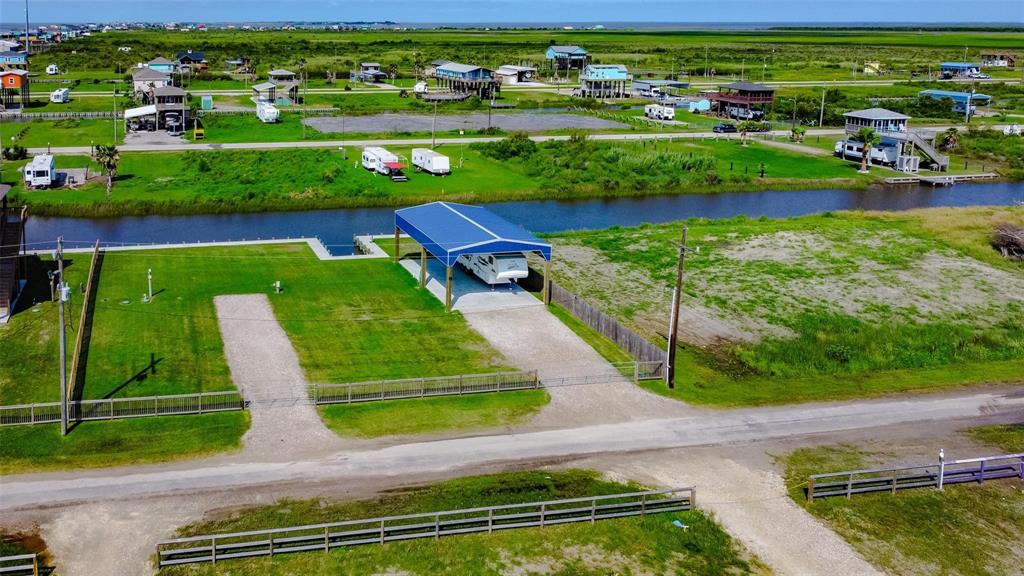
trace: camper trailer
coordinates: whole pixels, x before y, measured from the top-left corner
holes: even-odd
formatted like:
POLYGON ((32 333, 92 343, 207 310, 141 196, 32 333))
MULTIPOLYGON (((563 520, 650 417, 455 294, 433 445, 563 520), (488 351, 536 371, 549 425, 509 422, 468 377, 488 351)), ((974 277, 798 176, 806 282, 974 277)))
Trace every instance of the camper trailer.
POLYGON ((651 119, 660 120, 674 120, 675 116, 675 108, 670 106, 665 106, 657 104, 649 104, 644 106, 644 116, 651 119))
POLYGON ((481 279, 492 287, 498 284, 511 284, 522 278, 526 278, 529 273, 526 256, 521 253, 512 253, 510 254, 483 254, 463 255, 459 257, 458 262, 461 266, 481 279))
POLYGON ((414 94, 420 95, 427 94, 429 90, 428 84, 424 81, 420 81, 415 84, 413 88, 414 94))
POLYGON ((758 121, 762 120, 764 116, 764 112, 760 110, 735 106, 728 106, 726 109, 728 117, 738 120, 758 121))
MULTIPOLYGON (((892 166, 894 167, 899 157, 899 147, 895 144, 888 144, 884 142, 871 148, 869 159, 870 163, 892 166)), ((863 143, 852 140, 840 140, 836 142, 834 149, 835 155, 847 159, 851 159, 860 160, 862 157, 863 143)))
POLYGON ((279 115, 279 109, 270 102, 261 101, 257 103, 257 108, 256 113, 258 118, 264 123, 274 123, 278 121, 279 115))
POLYGON ((409 180, 402 171, 406 166, 400 163, 397 156, 383 148, 379 147, 365 147, 361 156, 362 166, 366 169, 382 175, 389 176, 393 181, 402 182, 409 180))
POLYGON ((53 155, 37 155, 24 168, 24 184, 26 188, 48 188, 56 181, 55 160, 53 155))
POLYGON ((58 75, 60 72, 59 68, 56 64, 50 63, 46 68, 46 73, 49 75, 58 75))
POLYGON ((412 151, 412 164, 418 169, 429 173, 433 175, 445 175, 450 174, 450 162, 448 157, 429 149, 423 148, 414 148, 412 151))
POLYGON ((60 88, 51 92, 50 97, 50 102, 57 103, 68 103, 70 100, 70 90, 67 88, 60 88))

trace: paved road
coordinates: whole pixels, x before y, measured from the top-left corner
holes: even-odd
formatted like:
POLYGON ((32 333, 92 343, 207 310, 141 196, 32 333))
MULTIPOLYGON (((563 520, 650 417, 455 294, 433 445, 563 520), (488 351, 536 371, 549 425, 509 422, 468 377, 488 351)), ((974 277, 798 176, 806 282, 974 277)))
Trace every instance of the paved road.
POLYGON ((985 416, 1011 421, 1024 420, 1024 388, 839 403, 831 403, 723 411, 709 410, 692 417, 642 420, 612 424, 400 444, 378 449, 330 452, 311 459, 252 461, 252 455, 149 466, 3 477, 0 493, 0 511, 30 507, 52 507, 80 501, 97 502, 143 496, 198 493, 229 488, 264 487, 282 483, 348 481, 382 476, 424 476, 500 462, 533 462, 567 457, 692 446, 719 445, 862 429, 917 422, 936 422, 985 416))
MULTIPOLYGON (((331 140, 271 142, 215 143, 204 142, 200 143, 125 144, 117 147, 122 152, 143 152, 205 150, 307 148, 336 148, 342 146, 356 147, 373 146, 407 146, 439 144, 468 144, 500 140, 504 137, 455 137, 451 138, 401 138, 354 140, 331 140)), ((588 139, 598 141, 675 140, 710 138, 739 138, 738 134, 719 134, 709 131, 697 132, 589 134, 588 139)), ((28 148, 29 154, 90 154, 89 146, 68 146, 70 147, 28 148)), ((846 133, 841 128, 807 129, 806 137, 840 135, 846 133)), ((536 142, 569 140, 570 135, 537 135, 529 137, 536 142)), ((785 129, 749 135, 752 140, 767 135, 775 137, 788 137, 791 130, 785 129)), ((928 126, 920 128, 935 131, 942 131, 955 126, 928 126)), ((989 128, 1001 130, 1007 125, 989 125, 989 128)))

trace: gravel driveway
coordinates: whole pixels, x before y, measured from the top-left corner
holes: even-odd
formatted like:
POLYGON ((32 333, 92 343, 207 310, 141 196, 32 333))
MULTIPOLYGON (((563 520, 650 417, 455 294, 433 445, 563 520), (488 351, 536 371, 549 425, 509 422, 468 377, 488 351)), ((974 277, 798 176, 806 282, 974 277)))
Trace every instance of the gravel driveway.
MULTIPOLYGON (((435 130, 439 131, 476 130, 491 126, 510 131, 540 131, 572 128, 579 129, 601 129, 628 128, 628 125, 591 116, 563 113, 546 113, 525 112, 521 113, 492 113, 489 122, 487 113, 447 114, 437 116, 435 130)), ((432 130, 434 115, 388 113, 363 116, 305 118, 304 123, 323 133, 357 132, 362 133, 401 132, 424 132, 432 130)))
POLYGON ((839 536, 792 501, 787 495, 783 478, 773 471, 753 468, 740 461, 721 456, 724 452, 720 447, 714 455, 691 452, 684 458, 673 458, 663 453, 611 464, 606 470, 617 476, 663 486, 697 486, 697 506, 711 513, 724 528, 781 576, 794 576, 840 574, 847 576, 882 576, 880 572, 865 560, 839 536))
MULTIPOLYGON (((522 370, 537 370, 542 380, 556 380, 576 376, 610 374, 616 369, 542 305, 521 308, 464 313, 466 320, 478 332, 515 367, 522 370)), ((548 387, 551 401, 536 418, 525 425, 525 429, 540 429, 619 422, 695 414, 699 412, 682 403, 649 393, 624 377, 605 384, 586 384, 548 387)))
POLYGON ((244 450, 255 460, 266 459, 292 458, 302 453, 320 453, 324 450, 340 446, 340 441, 322 422, 315 408, 308 399, 308 385, 292 344, 276 319, 271 304, 265 294, 218 296, 214 299, 226 356, 234 382, 250 405, 251 426, 243 437, 244 450))

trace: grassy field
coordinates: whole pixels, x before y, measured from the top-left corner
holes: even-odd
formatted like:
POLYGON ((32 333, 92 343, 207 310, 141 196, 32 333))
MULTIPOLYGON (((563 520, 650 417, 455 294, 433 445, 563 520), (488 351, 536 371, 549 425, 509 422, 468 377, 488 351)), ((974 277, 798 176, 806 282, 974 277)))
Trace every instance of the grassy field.
POLYGON ((0 475, 68 469, 96 468, 172 461, 234 451, 241 447, 241 438, 249 426, 249 415, 244 412, 227 412, 194 416, 181 416, 86 422, 76 425, 66 437, 61 437, 58 424, 0 427, 0 475))
POLYGON ((204 51, 212 69, 219 69, 227 58, 244 52, 252 57, 259 77, 275 66, 295 69, 304 58, 310 78, 322 81, 327 71, 335 71, 341 78, 361 61, 378 61, 385 67, 396 65, 401 79, 411 78, 414 66, 442 57, 463 61, 489 64, 527 61, 542 64, 544 49, 551 44, 578 44, 587 48, 597 63, 624 63, 643 75, 685 71, 697 76, 713 68, 719 78, 738 75, 745 70, 751 80, 827 79, 851 79, 863 60, 877 60, 897 78, 908 78, 911 70, 923 73, 940 61, 964 59, 964 47, 968 47, 968 59, 977 59, 979 49, 1020 47, 1022 33, 997 31, 797 30, 746 31, 522 30, 316 31, 255 32, 210 30, 199 33, 152 31, 113 32, 59 44, 47 54, 63 69, 90 70, 109 77, 111 71, 126 69, 139 61, 159 55, 170 56, 186 47, 204 51), (117 52, 117 46, 133 47, 130 53, 117 52))
POLYGON ((360 404, 323 406, 319 410, 328 427, 341 436, 368 438, 421 434, 455 430, 468 431, 518 424, 526 421, 548 402, 547 392, 543 390, 530 390, 508 393, 479 394, 465 396, 372 402, 360 404))
MULTIPOLYGON (((895 494, 884 493, 860 495, 853 498, 829 498, 807 503, 802 489, 809 474, 884 466, 886 456, 860 450, 850 446, 833 446, 797 450, 783 458, 787 483, 792 498, 842 537, 867 560, 886 573, 971 575, 1016 573, 1024 559, 1024 552, 1017 544, 1024 539, 1024 483, 1012 479, 989 482, 982 486, 971 484, 948 486, 942 491, 927 489, 906 490, 895 494)), ((1022 447, 1018 431, 1017 448, 1022 447)))
MULTIPOLYGON (((483 147, 443 145, 437 149, 451 158, 454 173, 444 179, 408 170, 410 182, 397 184, 355 165, 361 148, 347 148, 347 161, 339 151, 327 149, 236 150, 123 154, 111 200, 105 198, 105 179, 93 164, 94 179, 80 188, 24 191, 17 172, 23 162, 5 163, 2 181, 14 185, 13 196, 29 204, 35 215, 113 216, 130 214, 243 212, 341 207, 403 205, 442 199, 467 203, 535 199, 632 196, 675 193, 715 193, 720 191, 865 186, 875 177, 857 174, 856 165, 828 157, 814 157, 753 142, 745 148, 735 140, 715 141, 711 139, 646 145, 639 143, 593 143, 580 150, 559 143, 543 144, 535 155, 503 159, 491 157, 483 147), (766 178, 758 177, 763 163, 766 178)), ((85 156, 59 156, 58 168, 81 167, 90 164, 85 156)), ((411 156, 411 147, 395 146, 388 149, 406 159, 411 156)))
MULTIPOLYGON (((62 120, 34 120, 30 122, 0 122, 0 136, 5 146, 11 145, 13 136, 15 143, 28 148, 38 148, 66 146, 89 146, 91 142, 97 145, 113 143, 114 131, 112 119, 66 119, 62 120)), ((123 142, 123 126, 119 119, 117 128, 118 138, 117 143, 123 142)))
MULTIPOLYGON (((86 399, 184 393, 232 389, 212 299, 219 294, 270 293, 273 281, 280 280, 286 291, 271 296, 277 317, 296 349, 308 380, 319 383, 463 374, 507 369, 499 355, 456 314, 444 314, 443 305, 428 293, 415 289, 416 280, 390 261, 318 261, 304 244, 249 247, 106 253, 102 260, 81 396, 86 399), (154 300, 146 305, 140 301, 148 267, 154 274, 154 300)), ((170 436, 180 420, 161 418, 83 424, 62 441, 54 426, 0 427, 6 471, 65 466, 96 466, 194 455, 234 447, 247 426, 245 414, 189 416, 190 428, 180 439, 170 436), (117 456, 104 457, 111 447, 119 448, 117 456)), ((419 403, 391 402, 377 406, 331 407, 323 411, 328 425, 340 432, 360 436, 433 431, 499 425, 520 421, 548 402, 546 394, 533 392, 469 400, 455 398, 419 403), (425 405, 433 406, 432 418, 411 416, 425 405)), ((0 404, 56 401, 58 394, 56 306, 46 300, 46 263, 35 261, 25 302, 9 323, 0 327, 0 404)), ((65 271, 73 288, 86 280, 88 257, 75 254, 65 271)), ((68 311, 71 326, 76 329, 82 296, 77 289, 68 311)), ((69 329, 71 343, 77 334, 69 329)))
MULTIPOLYGON (((996 221, 1024 221, 1020 208, 987 209, 940 209, 888 214, 840 213, 781 220, 741 219, 690 222, 690 246, 701 248, 688 259, 682 332, 689 345, 683 350, 679 372, 682 385, 670 392, 653 383, 652 389, 699 403, 739 405, 845 398, 985 382, 1024 380, 1024 328, 1020 324, 1022 305, 1017 286, 1024 286, 1024 268, 1004 260, 987 245, 987 236, 996 221)), ((561 257, 555 261, 555 280, 657 341, 663 342, 674 264, 673 244, 680 233, 677 224, 561 234, 553 239, 561 257), (619 283, 629 282, 628 292, 619 283)))
POLYGON ((986 426, 974 428, 968 431, 971 437, 980 442, 997 448, 1007 453, 1018 453, 1024 450, 1024 422, 1015 424, 986 426))
MULTIPOLYGON (((331 552, 285 555, 270 559, 229 561, 218 566, 208 565, 165 568, 159 573, 165 576, 232 573, 240 575, 336 573, 365 574, 374 573, 488 575, 519 573, 543 573, 583 575, 614 574, 740 575, 769 573, 760 562, 744 553, 733 539, 706 514, 696 511, 601 521, 594 524, 571 524, 447 537, 440 540, 418 540, 356 547, 331 552), (690 528, 684 531, 671 524, 676 518, 690 528)), ((273 505, 241 511, 181 528, 180 536, 362 518, 615 493, 636 490, 638 486, 608 481, 587 470, 531 471, 462 478, 433 485, 393 492, 372 500, 331 503, 313 500, 284 500, 273 505)))

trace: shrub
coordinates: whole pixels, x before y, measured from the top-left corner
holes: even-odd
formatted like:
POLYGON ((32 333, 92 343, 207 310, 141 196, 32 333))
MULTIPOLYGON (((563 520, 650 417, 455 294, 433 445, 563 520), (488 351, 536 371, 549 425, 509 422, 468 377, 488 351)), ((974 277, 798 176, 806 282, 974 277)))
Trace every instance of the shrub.
POLYGON ((15 144, 9 147, 4 147, 2 151, 2 156, 4 160, 13 161, 26 159, 28 156, 27 149, 21 145, 15 144))

